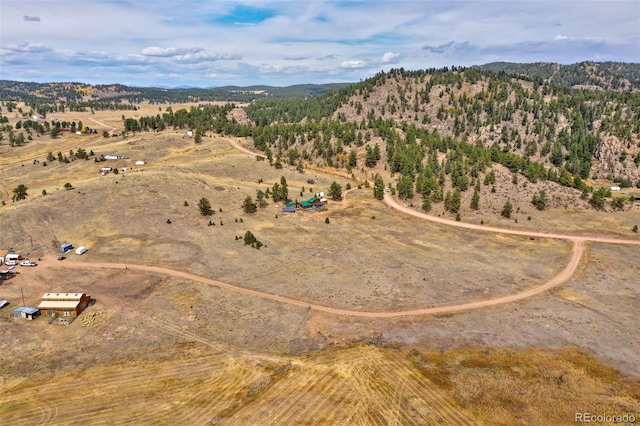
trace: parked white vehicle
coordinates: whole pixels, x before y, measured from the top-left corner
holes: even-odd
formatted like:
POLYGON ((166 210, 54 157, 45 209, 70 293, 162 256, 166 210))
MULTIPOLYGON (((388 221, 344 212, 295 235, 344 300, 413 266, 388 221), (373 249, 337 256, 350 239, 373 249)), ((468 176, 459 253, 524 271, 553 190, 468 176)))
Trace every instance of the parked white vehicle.
POLYGON ((1 309, 9 304, 10 303, 6 300, 1 300, 0 303, 0 309, 1 309))
POLYGON ((20 263, 20 266, 30 267, 37 266, 37 263, 33 262, 29 260, 27 260, 20 263))
POLYGON ((14 260, 8 260, 4 263, 8 266, 15 266, 17 262, 14 260))

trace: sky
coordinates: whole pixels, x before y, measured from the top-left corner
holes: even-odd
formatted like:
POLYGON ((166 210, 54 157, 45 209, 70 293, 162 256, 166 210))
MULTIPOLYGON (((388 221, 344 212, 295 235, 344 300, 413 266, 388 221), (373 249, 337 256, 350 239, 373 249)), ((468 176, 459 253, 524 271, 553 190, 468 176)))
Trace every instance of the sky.
POLYGON ((0 79, 39 82, 73 81, 94 84, 118 83, 136 86, 173 87, 214 87, 230 85, 245 86, 260 84, 276 86, 311 83, 357 82, 392 68, 414 70, 434 67, 479 65, 495 61, 576 63, 587 60, 602 61, 640 62, 640 0, 613 1, 477 0, 473 1, 389 0, 335 1, 313 0, 284 1, 76 0, 0 0, 0 79))

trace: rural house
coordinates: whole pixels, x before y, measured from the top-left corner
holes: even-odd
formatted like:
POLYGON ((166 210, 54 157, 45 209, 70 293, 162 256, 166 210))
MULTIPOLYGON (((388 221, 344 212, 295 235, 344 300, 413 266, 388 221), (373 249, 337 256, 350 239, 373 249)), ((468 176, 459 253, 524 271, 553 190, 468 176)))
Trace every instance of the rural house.
MULTIPOLYGON (((324 203, 321 199, 314 196, 304 201, 299 202, 295 201, 290 202, 285 204, 285 208, 289 208, 291 207, 295 208, 297 207, 301 208, 305 210, 316 210, 324 208, 324 203)), ((295 212, 295 210, 286 210, 290 212, 295 212)))
POLYGON ((42 301, 38 307, 43 315, 51 316, 74 317, 78 316, 82 311, 88 307, 91 301, 91 297, 83 293, 45 293, 42 298, 42 301))

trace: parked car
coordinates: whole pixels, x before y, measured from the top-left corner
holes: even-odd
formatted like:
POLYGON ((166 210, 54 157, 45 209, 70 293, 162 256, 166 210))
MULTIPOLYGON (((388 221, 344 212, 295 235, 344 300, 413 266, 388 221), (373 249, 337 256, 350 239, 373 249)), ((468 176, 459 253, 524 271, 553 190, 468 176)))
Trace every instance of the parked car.
POLYGON ((64 256, 58 256, 57 260, 58 259, 60 261, 64 260, 65 259, 67 258, 64 256))
POLYGON ((9 304, 10 303, 6 300, 1 300, 0 303, 0 309, 1 309, 9 304))
POLYGON ((37 266, 37 263, 33 262, 29 260, 27 260, 20 263, 20 266, 27 267, 32 267, 37 266))

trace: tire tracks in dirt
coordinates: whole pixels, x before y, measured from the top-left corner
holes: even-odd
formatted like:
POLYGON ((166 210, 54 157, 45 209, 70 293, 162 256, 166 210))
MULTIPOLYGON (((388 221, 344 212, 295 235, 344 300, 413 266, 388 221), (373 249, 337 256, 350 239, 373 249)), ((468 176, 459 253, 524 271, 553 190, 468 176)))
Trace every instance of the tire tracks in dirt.
POLYGON ((9 199, 10 195, 8 188, 3 184, 0 181, 0 198, 4 198, 9 199))

